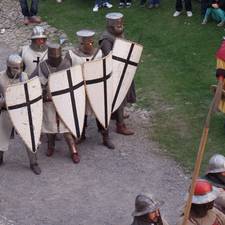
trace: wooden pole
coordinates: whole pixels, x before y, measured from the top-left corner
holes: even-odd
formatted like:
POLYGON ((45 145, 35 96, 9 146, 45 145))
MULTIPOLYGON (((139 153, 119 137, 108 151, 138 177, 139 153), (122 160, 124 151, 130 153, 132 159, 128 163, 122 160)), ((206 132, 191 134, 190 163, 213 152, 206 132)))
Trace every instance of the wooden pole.
POLYGON ((209 128, 212 112, 216 112, 214 111, 217 110, 219 102, 221 98, 223 86, 223 80, 220 79, 213 99, 210 106, 206 119, 201 137, 198 151, 195 163, 195 167, 193 173, 192 179, 191 186, 188 198, 184 212, 184 216, 183 220, 182 225, 186 225, 187 221, 189 217, 192 202, 192 198, 194 194, 195 184, 196 180, 198 177, 202 161, 208 137, 209 128))

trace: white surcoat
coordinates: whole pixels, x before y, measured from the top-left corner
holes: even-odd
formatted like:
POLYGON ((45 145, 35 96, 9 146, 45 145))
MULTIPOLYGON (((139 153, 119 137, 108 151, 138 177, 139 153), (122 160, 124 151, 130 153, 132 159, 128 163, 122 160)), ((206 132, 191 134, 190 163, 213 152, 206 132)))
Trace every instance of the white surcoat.
MULTIPOLYGON (((9 146, 10 137, 12 130, 13 126, 8 113, 7 110, 1 110, 0 115, 0 151, 7 151, 9 146)), ((0 73, 0 85, 2 93, 0 93, 2 99, 6 98, 5 97, 5 92, 8 86, 15 84, 19 82, 22 82, 28 79, 28 77, 26 73, 22 73, 19 79, 11 79, 7 76, 6 71, 4 71, 0 73)))
POLYGON ((47 59, 47 50, 43 51, 44 52, 36 51, 32 50, 30 46, 28 45, 22 47, 21 56, 24 62, 25 66, 25 71, 28 75, 30 78, 30 76, 34 71, 39 63, 44 60, 47 59))

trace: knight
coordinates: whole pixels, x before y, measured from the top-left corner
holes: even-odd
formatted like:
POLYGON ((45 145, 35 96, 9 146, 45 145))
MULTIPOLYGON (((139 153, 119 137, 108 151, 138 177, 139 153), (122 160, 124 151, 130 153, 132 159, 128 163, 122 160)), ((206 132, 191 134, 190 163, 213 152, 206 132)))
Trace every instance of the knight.
POLYGON ((56 134, 63 134, 69 148, 71 154, 71 158, 74 163, 80 163, 80 156, 79 156, 74 137, 63 122, 56 111, 56 109, 52 101, 51 93, 50 93, 48 85, 48 81, 49 77, 52 73, 64 70, 70 67, 70 63, 68 59, 64 58, 63 60, 62 56, 61 45, 53 43, 48 43, 48 58, 40 63, 31 76, 39 76, 42 85, 43 91, 44 104, 43 111, 43 118, 42 133, 47 133, 48 145, 46 154, 49 158, 54 154, 55 148, 56 134))
POLYGON ((225 213, 225 158, 223 155, 219 154, 214 154, 210 159, 208 164, 208 168, 203 178, 210 182, 212 185, 220 190, 219 195, 215 200, 215 207, 224 213, 225 213))
POLYGON ((23 60, 25 65, 25 69, 24 71, 28 74, 29 78, 39 63, 44 60, 47 59, 47 46, 46 42, 47 40, 47 36, 45 31, 43 27, 39 26, 35 26, 33 29, 31 37, 31 44, 22 47, 19 53, 23 60))
MULTIPOLYGON (((118 38, 124 38, 124 25, 123 18, 124 18, 123 14, 119 13, 110 13, 106 14, 106 31, 103 32, 100 38, 99 43, 100 46, 104 56, 108 55, 109 53, 113 48, 114 43, 117 37, 118 38)), ((124 121, 124 108, 129 98, 129 103, 134 103, 136 100, 135 90, 134 86, 134 82, 133 81, 131 87, 127 95, 123 102, 117 110, 113 113, 112 117, 116 119, 116 128, 117 133, 125 135, 133 135, 134 133, 132 130, 128 129, 124 121)))
MULTIPOLYGON (((214 207, 214 203, 219 194, 219 190, 215 187, 210 184, 207 180, 199 179, 197 179, 195 185, 194 194, 192 198, 192 202, 189 217, 186 223, 188 225, 224 225, 225 223, 225 215, 220 211, 214 207)), ((181 217, 178 222, 177 225, 179 225, 183 224, 183 217, 181 217)))
MULTIPOLYGON (((94 40, 95 32, 90 30, 81 30, 76 33, 79 42, 78 47, 74 48, 73 50, 69 50, 67 54, 66 53, 66 58, 70 60, 72 66, 82 64, 89 61, 102 58, 102 53, 101 49, 96 49, 94 46, 94 40)), ((103 141, 103 145, 110 149, 114 149, 115 147, 111 140, 109 136, 109 130, 104 128, 98 120, 97 118, 96 120, 97 126, 102 136, 103 141)), ((88 114, 90 117, 93 113, 87 97, 86 106, 86 110, 85 121, 83 130, 81 140, 85 140, 86 138, 86 131, 88 114)))
POLYGON ((135 202, 135 209, 132 215, 134 217, 132 225, 168 225, 167 221, 162 217, 160 212, 160 208, 164 203, 165 202, 155 200, 151 195, 147 193, 148 194, 140 194, 136 197, 135 202))
MULTIPOLYGON (((10 119, 9 114, 6 107, 5 94, 7 87, 8 87, 14 84, 25 81, 29 79, 27 73, 23 72, 23 68, 24 66, 22 58, 18 55, 17 54, 13 54, 8 57, 7 62, 7 67, 6 71, 1 72, 0 75, 0 97, 1 95, 0 102, 0 165, 4 164, 3 163, 3 160, 4 152, 8 150, 9 146, 10 138, 12 133, 13 127, 13 125, 10 119)), ((30 167, 33 172, 37 175, 41 174, 41 170, 38 164, 37 159, 37 154, 32 152, 26 147, 25 146, 30 163, 30 167)))

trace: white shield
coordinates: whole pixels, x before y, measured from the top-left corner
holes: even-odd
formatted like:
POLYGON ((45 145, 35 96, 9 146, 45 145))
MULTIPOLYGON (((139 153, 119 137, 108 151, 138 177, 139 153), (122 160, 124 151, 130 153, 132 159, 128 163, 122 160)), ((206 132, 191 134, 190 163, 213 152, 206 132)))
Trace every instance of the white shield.
POLYGON ((112 54, 110 53, 109 55, 101 59, 84 63, 83 66, 83 73, 85 81, 86 86, 86 90, 89 101, 95 115, 104 128, 107 128, 109 124, 111 115, 112 100, 113 94, 113 82, 111 74, 112 74, 112 54))
POLYGON ((121 104, 126 96, 129 89, 133 80, 141 55, 142 54, 143 46, 140 45, 130 41, 122 39, 116 39, 114 43, 113 50, 112 55, 113 53, 112 59, 113 57, 113 75, 112 73, 113 81, 113 92, 112 112, 114 112, 121 104))
POLYGON ((52 97, 53 103, 55 106, 57 112, 62 120, 73 135, 78 138, 81 136, 83 128, 84 123, 85 109, 85 91, 84 82, 82 74, 82 69, 80 64, 70 68, 51 74, 49 80, 49 87, 52 97))
POLYGON ((25 144, 31 152, 36 152, 39 142, 41 131, 43 113, 42 90, 40 82, 38 77, 34 77, 33 79, 10 86, 6 89, 6 93, 5 93, 7 109, 9 113, 12 122, 17 132, 21 137, 25 144))

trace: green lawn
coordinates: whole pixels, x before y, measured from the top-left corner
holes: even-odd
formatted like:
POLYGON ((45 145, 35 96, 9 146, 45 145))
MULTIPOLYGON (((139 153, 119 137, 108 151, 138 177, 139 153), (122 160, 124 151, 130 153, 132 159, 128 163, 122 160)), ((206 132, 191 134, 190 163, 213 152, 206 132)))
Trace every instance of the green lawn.
MULTIPOLYGON (((65 31, 68 35, 71 41, 75 41, 75 32, 80 29, 87 28, 95 30, 98 37, 105 27, 105 21, 104 17, 107 12, 114 11, 121 11, 125 16, 126 37, 131 40, 136 41, 140 39, 140 43, 144 45, 144 50, 142 60, 135 78, 136 82, 138 97, 138 103, 139 107, 143 107, 154 111, 153 121, 150 122, 149 137, 158 142, 163 149, 164 149, 187 169, 191 169, 193 166, 201 135, 204 121, 207 113, 212 96, 210 92, 210 85, 215 83, 215 53, 221 42, 224 32, 224 28, 217 28, 215 22, 211 21, 206 25, 201 25, 200 8, 200 4, 194 0, 193 5, 193 10, 194 16, 188 19, 184 13, 178 18, 171 17, 173 16, 175 0, 162 1, 159 9, 139 8, 139 1, 136 0, 133 7, 129 9, 117 9, 118 1, 112 1, 115 7, 110 10, 102 9, 97 13, 92 12, 94 1, 65 0, 62 4, 55 3, 55 0, 43 0, 40 5, 40 15, 50 24, 65 31)), ((223 127, 224 117, 221 113, 217 113, 212 119, 207 147, 203 167, 211 155, 219 152, 225 155, 225 131, 223 127)))

